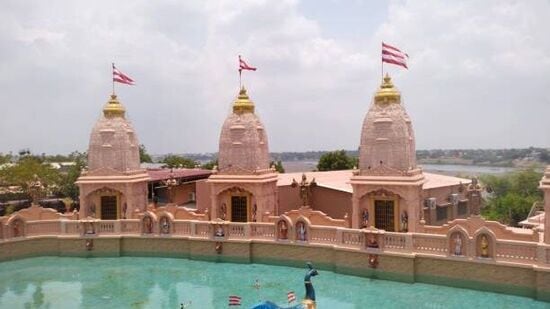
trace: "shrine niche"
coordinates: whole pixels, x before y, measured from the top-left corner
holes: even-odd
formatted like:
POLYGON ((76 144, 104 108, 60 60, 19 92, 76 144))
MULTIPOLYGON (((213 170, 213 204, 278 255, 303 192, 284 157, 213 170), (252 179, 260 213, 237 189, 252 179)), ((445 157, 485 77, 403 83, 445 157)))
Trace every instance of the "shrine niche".
POLYGON ((146 212, 143 216, 141 220, 141 233, 144 234, 152 234, 154 229, 155 218, 156 216, 150 212, 146 212))
POLYGON ((494 258, 494 256, 496 241, 494 234, 490 230, 483 228, 477 231, 474 237, 475 241, 476 255, 479 258, 494 258))
POLYGON ((468 234, 466 230, 460 226, 455 226, 454 228, 450 229, 447 235, 448 245, 448 249, 449 255, 459 257, 464 256, 468 256, 468 250, 469 238, 468 234))
POLYGON ((288 240, 289 238, 289 232, 291 229, 292 224, 290 219, 289 218, 285 216, 281 216, 276 225, 277 229, 277 240, 288 240))
POLYGON ((308 227, 309 225, 306 218, 299 218, 296 223, 295 226, 295 240, 297 241, 301 241, 305 242, 308 241, 308 233, 309 235, 308 227))
POLYGON ((171 214, 167 213, 164 213, 160 215, 159 224, 159 233, 165 235, 172 234, 173 224, 173 218, 171 214))
POLYGON ((10 218, 10 220, 8 220, 8 225, 10 232, 12 238, 23 237, 25 236, 25 221, 21 218, 17 216, 10 218))
POLYGON ((255 219, 257 210, 256 202, 254 194, 246 188, 239 186, 232 186, 221 191, 217 196, 217 219, 234 222, 250 222, 255 219))

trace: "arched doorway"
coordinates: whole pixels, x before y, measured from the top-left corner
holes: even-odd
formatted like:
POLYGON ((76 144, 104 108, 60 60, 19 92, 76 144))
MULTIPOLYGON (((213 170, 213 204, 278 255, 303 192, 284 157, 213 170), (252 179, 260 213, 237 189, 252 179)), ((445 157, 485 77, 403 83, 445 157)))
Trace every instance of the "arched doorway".
POLYGON ((234 222, 250 222, 254 216, 253 203, 253 195, 248 191, 239 187, 233 187, 223 191, 218 196, 219 205, 218 217, 224 220, 228 220, 234 222))

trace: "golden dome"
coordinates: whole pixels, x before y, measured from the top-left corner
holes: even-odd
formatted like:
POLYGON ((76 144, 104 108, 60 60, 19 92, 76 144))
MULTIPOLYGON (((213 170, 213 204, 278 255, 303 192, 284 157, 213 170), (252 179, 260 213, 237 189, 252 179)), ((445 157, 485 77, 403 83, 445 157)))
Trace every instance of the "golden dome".
POLYGON ((109 118, 116 117, 120 117, 124 118, 125 114, 125 109, 123 105, 119 102, 116 95, 112 94, 110 99, 104 107, 103 112, 105 116, 105 117, 109 118))
POLYGON ((254 113, 254 103, 250 100, 246 90, 244 86, 242 86, 242 87, 237 98, 234 102, 233 107, 233 112, 237 114, 240 114, 248 112, 250 113, 254 113))
POLYGON ((400 93, 394 86, 391 80, 391 78, 386 72, 386 76, 384 78, 379 90, 375 93, 375 103, 400 103, 400 93))

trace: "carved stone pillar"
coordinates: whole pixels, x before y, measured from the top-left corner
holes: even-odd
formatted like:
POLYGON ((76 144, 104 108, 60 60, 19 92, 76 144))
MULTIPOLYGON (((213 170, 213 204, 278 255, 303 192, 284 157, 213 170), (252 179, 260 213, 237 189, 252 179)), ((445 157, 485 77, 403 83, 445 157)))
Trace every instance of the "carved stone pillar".
POLYGON ((356 229, 360 228, 360 220, 361 212, 359 211, 360 205, 360 199, 354 193, 354 196, 352 198, 352 228, 356 229))
POLYGON ((550 166, 548 166, 545 171, 544 175, 540 183, 540 188, 544 193, 544 209, 545 213, 544 230, 544 241, 546 244, 550 244, 550 166))

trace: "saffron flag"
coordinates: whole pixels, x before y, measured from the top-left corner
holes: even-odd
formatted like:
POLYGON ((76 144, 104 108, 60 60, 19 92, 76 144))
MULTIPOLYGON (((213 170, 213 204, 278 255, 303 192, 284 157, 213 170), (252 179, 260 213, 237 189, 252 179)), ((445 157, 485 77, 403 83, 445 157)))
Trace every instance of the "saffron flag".
POLYGON ((240 306, 241 304, 241 297, 233 295, 232 295, 230 296, 229 297, 229 306, 240 306))
POLYGON ((113 63, 112 65, 113 73, 113 81, 129 85, 135 85, 135 84, 134 80, 127 75, 118 70, 113 63))
POLYGON ((246 70, 256 71, 257 68, 256 67, 252 67, 249 65, 243 60, 242 59, 240 55, 238 56, 239 62, 239 71, 246 70))
POLYGON ((386 43, 382 42, 382 62, 384 62, 397 65, 405 68, 408 69, 407 64, 408 54, 407 54, 403 52, 399 49, 386 43))
POLYGON ((295 291, 290 291, 287 293, 288 303, 290 303, 296 300, 296 296, 294 292, 295 291))

